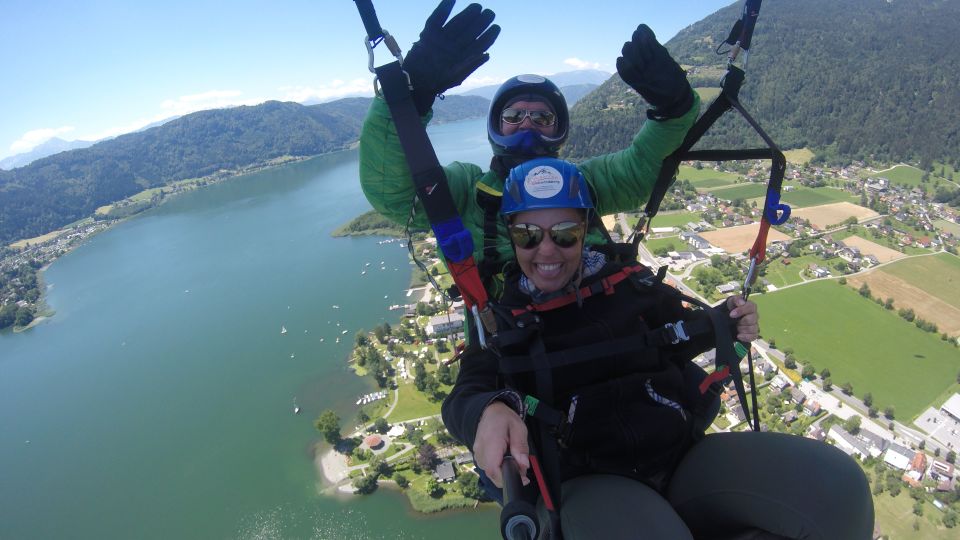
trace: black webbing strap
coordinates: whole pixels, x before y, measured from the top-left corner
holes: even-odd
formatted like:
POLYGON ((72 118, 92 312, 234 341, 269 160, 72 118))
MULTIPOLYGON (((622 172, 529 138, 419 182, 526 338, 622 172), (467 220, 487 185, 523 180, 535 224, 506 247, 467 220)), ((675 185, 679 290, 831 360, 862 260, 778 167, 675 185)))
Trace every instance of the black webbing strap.
POLYGON ((500 217, 501 197, 488 192, 478 187, 476 194, 476 199, 484 214, 483 237, 483 258, 479 263, 479 269, 481 277, 485 285, 489 286, 488 282, 496 274, 500 272, 499 263, 499 253, 497 249, 498 239, 498 224, 500 217))
POLYGON ((355 0, 359 14, 360 14, 367 36, 367 40, 374 44, 384 37, 385 33, 381 26, 377 17, 371 0, 355 0))
MULTIPOLYGON (((682 338, 678 331, 678 326, 673 324, 655 329, 642 334, 607 340, 577 347, 545 353, 536 359, 531 356, 500 356, 500 373, 514 375, 540 369, 538 362, 545 361, 554 369, 607 357, 634 352, 649 347, 663 347, 679 343, 704 334, 715 332, 715 326, 710 318, 683 322, 681 330, 687 338, 682 338)), ((637 357, 635 361, 640 361, 642 357, 637 357)), ((729 338, 729 330, 725 332, 729 338)))
MULTIPOLYGON (((561 480, 560 448, 555 434, 546 422, 538 422, 538 428, 533 442, 543 463, 545 482, 550 497, 554 503, 554 510, 548 512, 550 523, 550 538, 558 540, 562 539, 560 515, 562 503, 561 496, 561 480)), ((539 335, 530 346, 530 357, 535 367, 535 378, 537 394, 543 398, 552 399, 553 395, 553 377, 551 365, 546 357, 545 345, 539 335)))
POLYGON ((385 100, 388 105, 414 181, 417 195, 423 204, 431 223, 443 223, 455 218, 459 219, 444 173, 414 105, 409 88, 409 81, 399 62, 391 62, 375 69, 385 100))

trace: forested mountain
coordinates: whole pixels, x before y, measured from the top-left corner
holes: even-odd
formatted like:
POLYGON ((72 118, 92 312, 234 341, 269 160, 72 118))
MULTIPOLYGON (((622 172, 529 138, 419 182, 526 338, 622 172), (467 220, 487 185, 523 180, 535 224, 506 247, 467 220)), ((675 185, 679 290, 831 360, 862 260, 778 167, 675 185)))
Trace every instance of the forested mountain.
MULTIPOLYGON (((955 0, 768 0, 763 3, 752 45, 741 102, 783 148, 811 147, 825 160, 846 160, 868 157, 892 161, 918 161, 925 165, 937 158, 960 164, 960 83, 960 50, 955 35, 960 13, 960 3, 955 0)), ((579 158, 624 148, 645 118, 643 101, 615 75, 598 89, 581 100, 573 111, 571 138, 565 151, 572 157, 579 158)), ((740 15, 740 1, 679 32, 666 46, 687 69, 693 86, 716 87, 726 59, 713 53, 740 15)), ((758 141, 737 113, 728 113, 701 143, 700 147, 756 146, 758 141)))
MULTIPOLYGON (((257 105, 197 112, 144 131, 129 134, 82 149, 56 154, 11 171, 0 171, 0 243, 37 236, 92 214, 97 207, 119 200, 146 189, 185 179, 203 177, 221 171, 235 171, 285 156, 311 156, 347 148, 358 139, 360 127, 370 103, 370 98, 349 98, 311 106, 273 101, 257 105)), ((435 105, 435 119, 439 122, 485 115, 489 102, 479 97, 451 96, 435 105)))

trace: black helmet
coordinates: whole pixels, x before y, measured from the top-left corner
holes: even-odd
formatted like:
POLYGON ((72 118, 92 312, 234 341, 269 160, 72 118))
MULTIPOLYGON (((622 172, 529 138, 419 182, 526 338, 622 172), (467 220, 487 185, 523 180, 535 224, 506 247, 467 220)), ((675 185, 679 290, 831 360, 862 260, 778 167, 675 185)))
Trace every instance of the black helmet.
POLYGON ((512 78, 503 83, 494 95, 488 115, 488 136, 494 155, 525 156, 533 157, 540 156, 557 156, 560 148, 567 138, 569 125, 569 114, 565 98, 554 83, 542 76, 530 74, 524 74, 512 78), (508 103, 522 99, 528 95, 528 99, 543 100, 550 105, 557 117, 557 129, 555 137, 547 137, 534 130, 523 130, 510 135, 503 135, 500 131, 501 121, 499 116, 508 103))

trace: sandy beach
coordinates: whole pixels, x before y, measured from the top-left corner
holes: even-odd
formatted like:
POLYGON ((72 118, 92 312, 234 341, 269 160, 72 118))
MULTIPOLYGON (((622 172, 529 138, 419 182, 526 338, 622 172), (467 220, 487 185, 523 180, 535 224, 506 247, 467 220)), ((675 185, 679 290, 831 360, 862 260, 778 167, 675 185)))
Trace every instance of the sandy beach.
POLYGON ((315 459, 315 465, 327 483, 334 485, 338 484, 348 478, 347 472, 348 468, 346 457, 330 448, 322 452, 317 453, 315 459))

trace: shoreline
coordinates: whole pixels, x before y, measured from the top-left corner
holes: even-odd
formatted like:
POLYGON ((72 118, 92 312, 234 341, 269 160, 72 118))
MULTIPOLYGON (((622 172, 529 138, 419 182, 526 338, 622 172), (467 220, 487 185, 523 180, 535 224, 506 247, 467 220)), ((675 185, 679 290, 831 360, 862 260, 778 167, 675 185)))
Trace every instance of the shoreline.
MULTIPOLYGON (((163 197, 159 202, 135 213, 118 218, 95 220, 96 211, 87 217, 52 231, 58 234, 46 242, 51 242, 73 230, 79 223, 91 218, 100 223, 106 223, 105 227, 95 231, 74 244, 67 246, 65 250, 44 262, 42 267, 37 270, 37 277, 42 279, 47 269, 60 258, 85 244, 92 238, 151 209, 157 208, 180 195, 248 175, 322 157, 355 150, 357 143, 352 144, 339 150, 308 156, 290 156, 282 161, 270 160, 266 162, 255 164, 221 175, 215 174, 193 179, 198 184, 186 189, 173 192, 163 197)), ((12 326, 8 328, 14 333, 25 331, 53 317, 56 313, 47 303, 46 287, 43 287, 40 297, 36 303, 37 315, 28 325, 21 327, 12 326)), ((39 237, 20 239, 5 244, 19 253, 45 245, 46 243, 21 247, 16 245, 39 237)), ((116 204, 125 199, 107 204, 116 204)))

